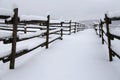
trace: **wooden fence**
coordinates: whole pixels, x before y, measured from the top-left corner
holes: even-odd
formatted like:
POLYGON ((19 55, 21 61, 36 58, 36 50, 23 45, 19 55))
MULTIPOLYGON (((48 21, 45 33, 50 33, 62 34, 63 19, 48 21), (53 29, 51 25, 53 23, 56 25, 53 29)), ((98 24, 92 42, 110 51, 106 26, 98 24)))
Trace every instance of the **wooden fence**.
POLYGON ((7 36, 1 37, 0 36, 0 41, 4 42, 3 43, 3 45, 10 44, 11 44, 11 50, 7 53, 2 56, 0 56, 0 61, 4 61, 2 62, 5 63, 9 61, 10 61, 9 69, 10 67, 10 69, 14 69, 15 67, 15 59, 34 50, 40 47, 44 47, 45 45, 46 49, 49 47, 49 44, 59 39, 61 40, 63 39, 62 36, 65 35, 69 35, 73 33, 75 33, 84 29, 85 29, 85 27, 84 25, 77 22, 71 22, 73 21, 67 22, 50 22, 50 15, 47 16, 46 20, 39 20, 35 19, 29 20, 21 20, 21 17, 18 16, 18 8, 14 9, 13 12, 14 12, 13 17, 12 17, 8 15, 0 15, 0 19, 4 19, 4 22, 0 22, 0 30, 9 32, 7 36), (22 49, 18 50, 19 46, 17 46, 18 44, 28 40, 34 39, 35 38, 39 38, 42 40, 40 41, 45 40, 42 42, 38 42, 40 43, 31 48, 25 48, 23 47, 22 49), (56 36, 52 37, 54 36, 52 35, 58 35, 56 36))
MULTIPOLYGON (((19 57, 25 54, 34 50, 39 47, 44 47, 45 45, 47 49, 49 46, 49 44, 58 39, 61 39, 62 41, 62 34, 63 36, 62 31, 63 33, 62 29, 50 29, 50 17, 48 14, 47 20, 37 20, 23 21, 19 21, 18 14, 18 8, 17 8, 15 9, 14 10, 14 14, 11 20, 9 21, 5 21, 6 23, 11 25, 12 23, 13 27, 13 28, 10 29, 12 30, 8 29, 10 30, 8 31, 12 31, 12 36, 11 36, 7 38, 1 38, 1 41, 5 42, 3 43, 5 44, 12 43, 11 52, 10 54, 0 57, 0 60, 4 62, 4 63, 10 61, 10 65, 9 67, 10 69, 14 69, 15 65, 15 58, 19 57), (31 39, 36 37, 40 37, 38 36, 42 36, 47 38, 42 43, 37 45, 38 46, 33 47, 30 49, 28 49, 26 48, 19 51, 18 52, 16 48, 17 42, 19 42, 25 40, 31 39), (33 33, 31 33, 35 35, 33 35, 28 37, 26 33, 26 32, 31 32, 27 30, 26 28, 23 30, 20 30, 22 31, 24 31, 25 34, 22 34, 27 37, 21 38, 18 36, 17 37, 17 32, 18 30, 20 31, 18 28, 24 28, 24 27, 18 27, 22 25, 23 26, 27 25, 28 24, 40 24, 40 26, 44 26, 44 28, 40 28, 36 27, 35 28, 36 29, 42 29, 46 30, 41 33, 37 33, 37 34, 35 33, 36 31, 31 31, 32 32, 35 32, 33 33), (55 34, 57 34, 59 33, 61 34, 53 39, 50 39, 50 35, 55 34)), ((9 17, 7 16, 1 17, 4 15, 1 15, 0 14, 0 18, 2 19, 6 19, 9 17)), ((7 26, 7 28, 3 30, 7 30, 8 27, 10 27, 12 26, 7 26)), ((32 28, 32 29, 35 27, 30 27, 28 28, 32 28)), ((3 24, 5 23, 0 23, 3 24)))
MULTIPOLYGON (((113 61, 113 57, 115 56, 119 58, 120 60, 120 54, 116 53, 118 52, 114 50, 112 46, 114 45, 110 42, 112 41, 116 40, 114 39, 120 40, 120 36, 112 33, 110 29, 110 25, 111 25, 113 21, 119 21, 120 19, 120 17, 111 17, 111 18, 106 15, 108 14, 105 14, 105 16, 104 21, 100 20, 100 23, 95 25, 94 25, 97 36, 98 34, 100 38, 101 36, 102 42, 102 44, 106 43, 108 47, 109 55, 109 61, 113 61), (98 27, 96 26, 99 25, 98 27), (106 39, 107 36, 107 41, 106 39)), ((115 25, 111 26, 114 27, 115 27, 115 25)))
POLYGON ((71 35, 73 33, 79 32, 80 31, 86 28, 85 27, 85 26, 77 22, 73 22, 70 20, 69 22, 65 22, 55 23, 50 23, 50 27, 55 27, 53 28, 59 27, 63 29, 63 35, 71 35))

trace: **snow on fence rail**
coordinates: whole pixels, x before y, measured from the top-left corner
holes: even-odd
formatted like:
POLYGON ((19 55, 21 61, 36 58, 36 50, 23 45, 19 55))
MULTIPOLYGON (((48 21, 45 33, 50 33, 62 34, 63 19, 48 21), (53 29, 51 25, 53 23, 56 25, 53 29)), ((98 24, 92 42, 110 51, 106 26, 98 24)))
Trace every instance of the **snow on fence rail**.
POLYGON ((0 19, 5 19, 11 17, 9 16, 13 16, 14 12, 11 10, 6 9, 2 8, 0 8, 0 19))
POLYGON ((117 25, 119 23, 120 23, 120 22, 117 22, 116 24, 116 21, 120 21, 120 17, 108 17, 106 13, 105 16, 104 21, 100 20, 100 23, 96 25, 93 26, 95 26, 95 30, 96 32, 99 36, 99 38, 100 36, 102 40, 102 44, 104 44, 104 42, 108 45, 109 55, 109 61, 113 61, 113 57, 116 56, 120 59, 120 51, 119 49, 120 45, 119 47, 120 39, 120 33, 119 35, 120 31, 119 33, 120 29, 120 26, 114 26, 117 25), (117 31, 115 30, 117 27, 117 31))
MULTIPOLYGON (((7 38, 5 36, 3 40, 4 40, 4 43, 12 43, 12 45, 10 48, 10 44, 8 48, 10 49, 6 50, 5 49, 6 53, 3 53, 3 55, 2 56, 0 55, 0 61, 1 59, 3 62, 7 62, 10 61, 10 69, 14 69, 15 63, 15 58, 19 57, 31 51, 37 49, 35 48, 46 46, 47 49, 48 47, 48 45, 52 42, 58 39, 61 39, 62 41, 62 29, 51 29, 49 28, 50 20, 50 16, 47 17, 46 20, 35 19, 37 17, 34 17, 34 19, 28 19, 28 16, 26 21, 25 19, 23 20, 18 20, 21 18, 18 18, 18 8, 17 8, 15 9, 14 10, 14 14, 12 18, 10 19, 12 20, 6 21, 8 20, 4 21, 8 24, 11 24, 10 28, 12 25, 13 27, 11 31, 10 30, 10 35, 8 35, 7 38), (39 31, 34 33, 22 34, 24 33, 20 34, 17 34, 18 29, 16 28, 19 28, 18 25, 26 25, 28 24, 37 25, 40 24, 38 25, 43 26, 46 28, 42 31, 39 31), (28 45, 23 44, 21 49, 21 46, 18 45, 21 43, 23 43, 23 41, 29 40, 37 38, 41 37, 39 36, 43 37, 41 36, 45 37, 40 39, 42 41, 37 42, 39 41, 36 42, 35 40, 35 44, 32 44, 31 47, 28 47, 28 45), (58 34, 59 31, 60 35, 56 36, 54 35, 53 37, 53 34, 58 34)), ((9 17, 5 17, 4 19, 6 19, 9 17)), ((2 20, 3 18, 3 17, 0 17, 2 20)), ((3 15, 1 15, 0 16, 4 16, 3 15)), ((5 16, 6 16, 5 14, 4 17, 5 16)), ((1 52, 0 54, 1 54, 2 54, 1 52)))

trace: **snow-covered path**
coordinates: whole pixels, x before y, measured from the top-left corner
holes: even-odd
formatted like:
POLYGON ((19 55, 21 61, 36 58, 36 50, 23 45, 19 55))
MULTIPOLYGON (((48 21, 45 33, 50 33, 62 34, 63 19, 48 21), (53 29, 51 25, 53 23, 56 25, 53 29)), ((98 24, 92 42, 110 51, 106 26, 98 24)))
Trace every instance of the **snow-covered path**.
POLYGON ((64 39, 61 41, 57 41, 51 44, 47 50, 43 48, 42 49, 40 48, 26 55, 21 57, 16 60, 16 69, 14 70, 9 70, 8 68, 8 64, 9 63, 5 64, 0 63, 0 75, 1 79, 0 80, 120 80, 120 61, 117 61, 115 58, 115 61, 111 62, 108 61, 108 54, 106 46, 103 46, 99 37, 96 35, 94 30, 92 29, 88 29, 68 36, 64 36, 64 39))

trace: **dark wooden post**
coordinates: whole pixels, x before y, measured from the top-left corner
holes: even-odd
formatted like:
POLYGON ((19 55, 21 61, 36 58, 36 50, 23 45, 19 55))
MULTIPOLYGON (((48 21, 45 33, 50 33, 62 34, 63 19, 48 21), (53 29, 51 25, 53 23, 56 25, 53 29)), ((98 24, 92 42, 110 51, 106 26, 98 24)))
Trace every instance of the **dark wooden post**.
POLYGON ((78 24, 77 33, 80 27, 80 23, 78 23, 78 24))
POLYGON ((76 33, 76 25, 77 27, 76 23, 77 25, 76 21, 75 24, 74 33, 76 33))
POLYGON ((61 22, 61 39, 62 41, 63 32, 62 25, 63 27, 63 22, 61 22))
POLYGON ((110 35, 109 28, 110 20, 107 15, 106 13, 105 15, 105 19, 107 32, 108 41, 108 45, 109 55, 109 61, 110 61, 114 60, 112 58, 112 53, 110 47, 111 49, 111 44, 110 35))
POLYGON ((104 40, 103 29, 103 23, 101 19, 100 21, 101 33, 102 40, 102 44, 104 44, 104 40))
POLYGON ((26 24, 25 22, 24 29, 24 33, 26 34, 27 33, 27 29, 26 24))
POLYGON ((70 24, 69 29, 69 34, 71 34, 71 19, 69 23, 70 24))
POLYGON ((13 35, 12 45, 12 49, 10 59, 10 69, 14 69, 15 64, 15 60, 16 50, 16 43, 17 35, 17 31, 18 17, 18 8, 15 8, 14 10, 13 23, 13 32, 12 37, 13 35))
POLYGON ((63 29, 61 29, 61 41, 63 38, 62 39, 63 34, 63 29))
POLYGON ((50 19, 50 15, 48 15, 47 17, 48 21, 47 19, 47 25, 46 38, 46 50, 48 48, 49 40, 49 25, 50 19))
POLYGON ((79 22, 77 25, 76 32, 79 26, 79 22))
POLYGON ((62 25, 60 25, 61 27, 59 28, 62 28, 64 22, 59 23, 62 25))
POLYGON ((78 25, 77 30, 80 26, 80 23, 78 23, 78 25))

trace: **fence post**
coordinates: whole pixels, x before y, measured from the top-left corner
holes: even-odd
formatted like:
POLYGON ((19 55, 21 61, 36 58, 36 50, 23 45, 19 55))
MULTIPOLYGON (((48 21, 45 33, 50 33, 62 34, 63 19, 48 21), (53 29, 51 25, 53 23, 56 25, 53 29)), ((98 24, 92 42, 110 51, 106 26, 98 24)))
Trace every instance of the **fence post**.
POLYGON ((25 22, 24 29, 24 33, 26 34, 27 33, 27 29, 26 24, 25 22))
POLYGON ((109 29, 110 20, 107 15, 106 13, 105 15, 105 19, 107 32, 108 41, 108 45, 109 55, 109 61, 113 61, 112 57, 111 46, 110 34, 109 29))
POLYGON ((101 19, 100 21, 101 33, 102 40, 102 44, 104 44, 104 40, 103 33, 103 23, 101 19))
POLYGON ((63 22, 61 22, 61 39, 62 41, 63 32, 62 25, 63 27, 63 22))
POLYGON ((71 34, 71 19, 69 23, 70 25, 69 30, 69 34, 71 34))
POLYGON ((81 26, 80 22, 77 30, 77 32, 80 31, 81 26))
POLYGON ((60 23, 61 29, 63 29, 62 25, 63 27, 63 22, 60 23))
POLYGON ((50 19, 50 15, 48 15, 47 18, 47 25, 46 38, 46 50, 48 48, 49 40, 49 25, 50 19))
POLYGON ((75 26, 74 33, 76 33, 76 26, 77 26, 75 21, 75 26))
POLYGON ((13 30, 12 37, 13 35, 12 45, 12 49, 10 57, 10 67, 8 68, 13 69, 14 69, 15 64, 15 60, 16 50, 16 43, 17 35, 17 31, 18 17, 18 8, 15 8, 14 10, 13 23, 13 30))
POLYGON ((63 34, 63 29, 61 29, 61 41, 63 38, 62 39, 63 34))
POLYGON ((79 22, 77 25, 76 31, 78 32, 79 22))

